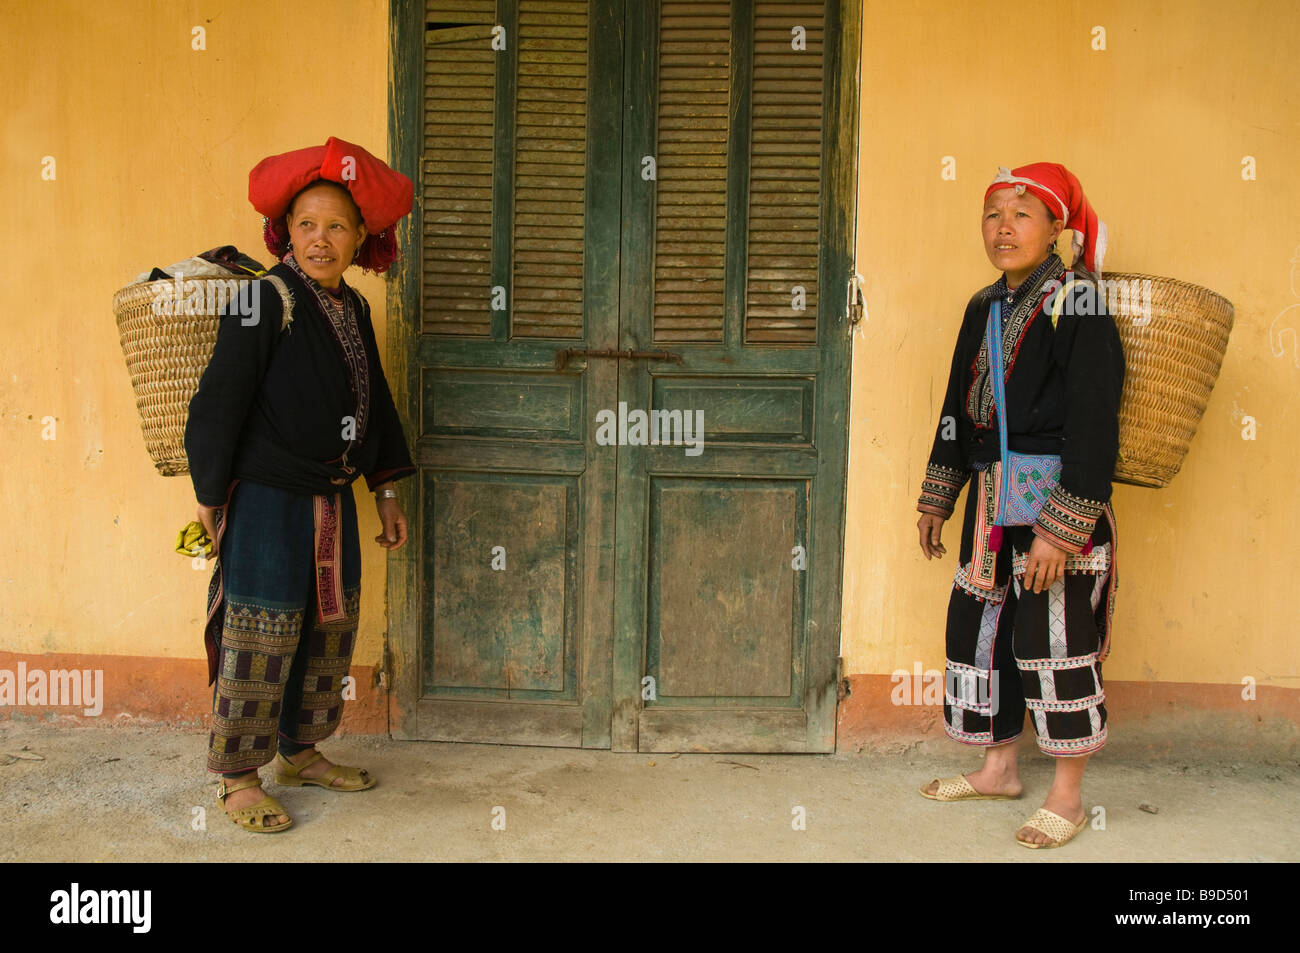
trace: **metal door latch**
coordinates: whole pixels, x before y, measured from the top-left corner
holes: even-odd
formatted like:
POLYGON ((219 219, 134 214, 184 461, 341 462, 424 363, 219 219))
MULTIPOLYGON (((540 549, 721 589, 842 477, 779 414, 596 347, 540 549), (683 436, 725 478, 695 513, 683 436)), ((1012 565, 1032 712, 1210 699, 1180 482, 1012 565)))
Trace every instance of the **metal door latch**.
POLYGON ((556 352, 556 371, 563 371, 568 362, 571 358, 625 359, 642 360, 669 361, 681 364, 683 359, 681 355, 665 351, 647 351, 600 349, 563 349, 556 352))

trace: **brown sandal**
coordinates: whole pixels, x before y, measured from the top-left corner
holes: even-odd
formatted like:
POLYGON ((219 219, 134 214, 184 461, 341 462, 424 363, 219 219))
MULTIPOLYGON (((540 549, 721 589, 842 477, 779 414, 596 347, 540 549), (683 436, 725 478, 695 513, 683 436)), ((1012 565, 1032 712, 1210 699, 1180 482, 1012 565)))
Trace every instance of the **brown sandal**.
POLYGON ((262 822, 264 818, 280 815, 288 816, 288 811, 273 797, 267 795, 257 802, 247 807, 231 810, 225 810, 225 799, 232 793, 252 787, 260 787, 261 781, 256 772, 248 778, 229 785, 223 776, 218 783, 217 799, 228 817, 239 826, 254 832, 270 833, 282 831, 293 825, 292 817, 286 822, 266 826, 262 822))
POLYGON ((302 771, 324 757, 321 752, 315 751, 313 756, 301 765, 295 765, 277 751, 277 764, 276 783, 287 786, 317 785, 333 791, 349 792, 365 790, 374 786, 376 782, 365 769, 338 765, 333 765, 324 775, 314 778, 301 777, 302 771), (346 783, 335 785, 333 781, 342 779, 346 783))

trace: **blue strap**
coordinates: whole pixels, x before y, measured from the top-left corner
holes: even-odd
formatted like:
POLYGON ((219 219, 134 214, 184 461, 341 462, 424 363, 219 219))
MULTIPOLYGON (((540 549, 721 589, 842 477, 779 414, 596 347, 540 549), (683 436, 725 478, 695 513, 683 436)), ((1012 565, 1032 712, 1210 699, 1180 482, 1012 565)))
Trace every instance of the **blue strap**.
POLYGON ((1006 509, 1005 493, 1008 465, 1008 444, 1006 422, 1004 410, 1005 405, 1002 340, 1001 301, 995 298, 992 303, 986 330, 986 343, 988 355, 989 371, 999 432, 1001 466, 998 484, 998 517, 994 525, 1000 525, 1006 509))

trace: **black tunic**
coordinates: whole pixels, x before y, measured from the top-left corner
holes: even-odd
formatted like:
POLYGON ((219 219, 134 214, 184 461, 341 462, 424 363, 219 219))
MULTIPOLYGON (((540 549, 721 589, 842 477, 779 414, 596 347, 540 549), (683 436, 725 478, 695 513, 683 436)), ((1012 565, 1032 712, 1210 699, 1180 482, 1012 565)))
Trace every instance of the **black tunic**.
POLYGON ((261 279, 254 284, 259 307, 257 324, 247 325, 232 303, 222 314, 213 355, 189 407, 185 444, 197 500, 208 507, 225 505, 231 480, 244 479, 308 495, 336 493, 363 474, 371 487, 416 473, 380 361, 367 301, 344 283, 344 295, 355 295, 358 328, 364 347, 366 378, 358 384, 369 388, 369 413, 363 436, 347 455, 347 470, 340 458, 350 445, 345 433, 345 419, 357 415, 357 402, 347 364, 314 292, 292 268, 280 263, 268 272, 283 279, 293 296, 293 322, 281 332, 283 304, 273 283, 261 279))
MULTIPOLYGON (((1111 479, 1118 451, 1118 413, 1125 367, 1120 337, 1101 294, 1081 283, 1073 286, 1065 297, 1056 328, 1041 300, 1022 327, 1004 326, 1004 335, 1014 351, 1005 382, 1008 442, 1011 451, 1034 454, 1060 454, 1062 461, 1061 480, 1035 526, 1035 532, 1069 552, 1078 552, 1085 544, 1101 511, 1111 497, 1111 479)), ((995 411, 985 421, 972 418, 970 406, 980 406, 976 387, 979 353, 993 299, 1002 297, 1004 321, 1009 313, 1005 277, 974 295, 966 308, 953 355, 948 384, 918 509, 948 518, 972 471, 1000 458, 1000 442, 995 411), (955 420, 955 439, 951 439, 953 426, 944 427, 947 417, 955 420)), ((1012 296, 1037 293, 1032 275, 1012 296)))

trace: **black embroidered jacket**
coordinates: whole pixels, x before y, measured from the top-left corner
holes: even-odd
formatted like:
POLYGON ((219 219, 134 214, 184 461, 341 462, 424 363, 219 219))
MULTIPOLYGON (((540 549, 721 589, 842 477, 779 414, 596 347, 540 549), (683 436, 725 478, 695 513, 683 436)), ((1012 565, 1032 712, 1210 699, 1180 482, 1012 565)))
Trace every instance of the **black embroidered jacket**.
POLYGON ((975 465, 982 467, 1000 458, 998 424, 987 390, 987 355, 981 352, 990 306, 996 296, 1003 300, 1008 444, 1013 452, 1061 455, 1062 476, 1033 531, 1069 553, 1082 550, 1111 494, 1111 479, 1118 451, 1118 413, 1125 368, 1119 333, 1095 284, 1077 283, 1063 296, 1055 329, 1045 291, 1058 289, 1068 278, 1054 254, 1013 293, 1008 293, 1005 278, 977 293, 968 303, 958 335, 943 405, 917 509, 948 518, 975 465))
POLYGON ((344 283, 344 294, 352 296, 358 334, 352 340, 361 345, 350 372, 342 347, 312 289, 294 269, 281 262, 269 271, 286 283, 294 299, 292 323, 281 332, 283 304, 273 283, 261 279, 254 284, 258 308, 256 324, 240 313, 234 301, 223 312, 212 358, 189 405, 185 444, 197 501, 208 506, 225 505, 231 480, 240 478, 304 494, 334 494, 363 474, 371 487, 416 473, 380 361, 367 301, 344 283), (361 416, 365 433, 355 433, 357 416, 361 416), (364 388, 368 399, 359 403, 356 388, 364 388))

